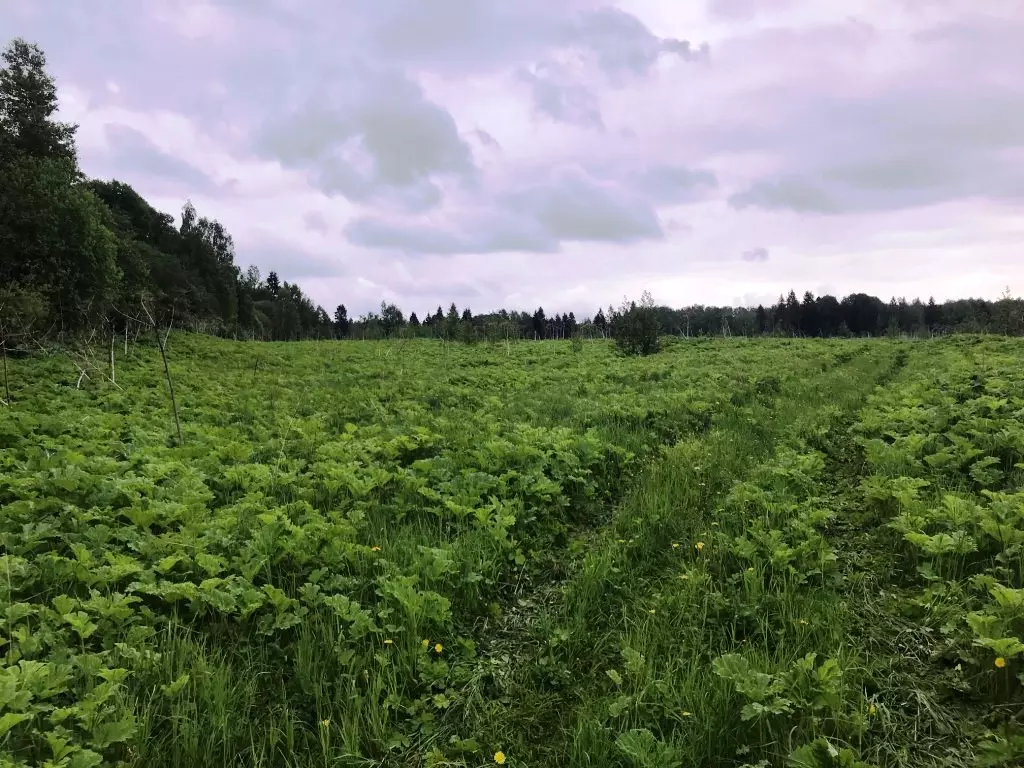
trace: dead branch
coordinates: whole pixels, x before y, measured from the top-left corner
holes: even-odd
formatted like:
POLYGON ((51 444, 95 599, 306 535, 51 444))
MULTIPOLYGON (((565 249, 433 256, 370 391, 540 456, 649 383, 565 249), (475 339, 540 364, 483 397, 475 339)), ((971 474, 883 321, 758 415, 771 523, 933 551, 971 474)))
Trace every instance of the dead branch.
POLYGON ((115 374, 115 360, 114 347, 116 335, 113 326, 111 332, 109 350, 109 368, 110 372, 109 375, 110 381, 116 385, 115 374))
POLYGON ((184 446, 184 440, 181 428, 173 385, 173 381, 169 367, 165 346, 166 337, 162 340, 158 326, 147 306, 142 301, 142 307, 146 314, 152 327, 162 358, 174 417, 179 444, 184 446))
POLYGON ((0 345, 2 348, 3 366, 5 397, 4 404, 5 406, 12 402, 9 385, 9 380, 7 356, 7 350, 6 339, 0 345))
POLYGON ((168 323, 166 332, 164 336, 164 346, 166 346, 173 323, 174 317, 174 307, 172 304, 171 311, 171 315, 168 323))

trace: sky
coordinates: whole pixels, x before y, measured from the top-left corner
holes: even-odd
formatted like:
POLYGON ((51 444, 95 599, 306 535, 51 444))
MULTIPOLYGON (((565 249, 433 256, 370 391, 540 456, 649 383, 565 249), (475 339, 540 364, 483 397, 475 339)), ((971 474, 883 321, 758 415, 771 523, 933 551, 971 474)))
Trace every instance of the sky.
POLYGON ((648 289, 658 303, 757 305, 789 291, 946 299, 1024 294, 1024 0, 477 0, 0 0, 0 38, 23 37, 42 46, 60 92, 60 118, 77 123, 80 164, 89 176, 126 181, 158 209, 178 215, 186 199, 234 235, 237 264, 275 271, 329 310, 343 302, 353 315, 378 308, 382 299, 419 314, 451 302, 479 313, 499 308, 575 312, 580 318, 648 289))

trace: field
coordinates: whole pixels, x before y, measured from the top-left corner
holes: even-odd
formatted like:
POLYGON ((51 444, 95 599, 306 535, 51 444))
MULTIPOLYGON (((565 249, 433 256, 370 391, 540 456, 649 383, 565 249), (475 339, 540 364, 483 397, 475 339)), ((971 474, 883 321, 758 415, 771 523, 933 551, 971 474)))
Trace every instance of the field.
POLYGON ((990 336, 924 340, 681 339, 654 357, 626 360, 604 342, 462 346, 429 341, 241 343, 172 334, 168 351, 184 441, 178 440, 159 351, 151 344, 116 349, 116 384, 95 373, 76 388, 80 371, 60 353, 8 360, 11 404, 0 408, 0 649, 0 766, 541 766, 671 768, 680 767, 1024 766, 1024 343, 990 336))

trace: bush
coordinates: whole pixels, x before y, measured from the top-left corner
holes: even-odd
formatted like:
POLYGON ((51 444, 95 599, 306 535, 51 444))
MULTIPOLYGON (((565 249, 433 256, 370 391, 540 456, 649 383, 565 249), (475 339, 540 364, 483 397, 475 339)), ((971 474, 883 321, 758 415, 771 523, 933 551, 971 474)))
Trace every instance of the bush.
POLYGON ((617 349, 625 355, 650 355, 660 350, 660 330, 652 296, 645 290, 639 305, 635 302, 623 305, 613 322, 613 335, 617 349))

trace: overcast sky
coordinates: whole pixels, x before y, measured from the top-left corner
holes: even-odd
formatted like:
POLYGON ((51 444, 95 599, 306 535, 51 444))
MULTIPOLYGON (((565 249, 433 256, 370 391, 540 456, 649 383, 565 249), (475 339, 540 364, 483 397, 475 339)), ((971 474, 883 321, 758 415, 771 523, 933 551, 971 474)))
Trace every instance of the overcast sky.
POLYGON ((454 302, 480 312, 499 307, 574 312, 581 316, 647 289, 664 304, 769 302, 787 290, 946 298, 1024 292, 1024 0, 622 0, 153 0, 0 0, 0 34, 40 43, 61 89, 61 118, 77 122, 81 165, 88 175, 126 181, 159 209, 178 215, 186 197, 235 236, 238 263, 276 271, 329 309, 343 302, 356 314, 393 300, 407 313, 454 302))

